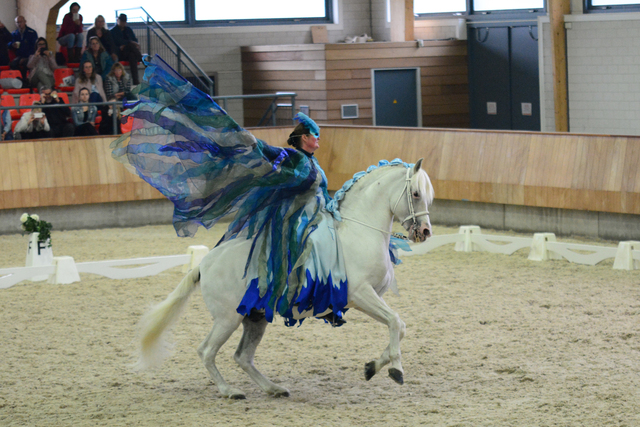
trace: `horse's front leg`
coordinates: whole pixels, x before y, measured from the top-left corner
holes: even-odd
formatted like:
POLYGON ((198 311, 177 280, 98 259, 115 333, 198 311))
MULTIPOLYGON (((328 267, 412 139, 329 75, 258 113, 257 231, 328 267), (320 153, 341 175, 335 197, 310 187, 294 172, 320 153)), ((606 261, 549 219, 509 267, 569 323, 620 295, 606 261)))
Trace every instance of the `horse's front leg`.
POLYGON ((387 364, 392 363, 389 372, 389 376, 399 384, 403 384, 403 371, 401 360, 400 342, 405 334, 405 324, 395 312, 389 308, 382 298, 380 298, 371 286, 362 286, 349 296, 355 308, 367 314, 376 320, 388 326, 390 337, 390 342, 380 358, 365 365, 365 378, 368 380, 387 364))

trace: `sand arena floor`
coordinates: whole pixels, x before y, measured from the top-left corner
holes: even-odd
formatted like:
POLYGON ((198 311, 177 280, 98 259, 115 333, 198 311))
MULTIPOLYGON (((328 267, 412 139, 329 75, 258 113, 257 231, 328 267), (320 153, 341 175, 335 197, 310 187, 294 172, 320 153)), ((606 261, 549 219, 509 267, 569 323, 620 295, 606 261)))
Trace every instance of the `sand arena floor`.
MULTIPOLYGON (((221 398, 194 350, 212 326, 199 291, 193 294, 186 311, 174 330, 175 353, 159 370, 133 374, 128 367, 135 360, 134 326, 147 307, 164 299, 183 277, 178 267, 149 279, 115 280, 82 274, 82 282, 69 285, 23 282, 0 293, 0 426, 161 426, 356 426, 640 426, 640 271, 614 271, 610 261, 591 268, 562 261, 528 262, 526 249, 509 256, 480 253, 456 253, 451 244, 423 256, 407 257, 396 270, 401 296, 385 295, 386 302, 406 321, 407 333, 402 345, 405 385, 399 386, 386 376, 386 368, 369 382, 363 380, 364 363, 378 357, 389 341, 386 327, 351 309, 344 327, 333 329, 319 320, 308 320, 299 328, 284 328, 281 318, 269 327, 256 356, 256 365, 271 379, 291 390, 290 398, 275 399, 265 396, 231 358, 241 334, 240 328, 218 355, 218 366, 228 381, 248 394, 245 401, 231 401, 221 398)), ((224 228, 198 232, 195 239, 178 239, 169 225, 138 228, 53 232, 54 254, 73 256, 76 262, 186 253, 187 245, 202 244, 212 247, 224 228)), ((27 237, 18 234, 0 236, 0 267, 24 265, 27 237)), ((453 233, 457 230, 435 226, 435 233, 453 233)))

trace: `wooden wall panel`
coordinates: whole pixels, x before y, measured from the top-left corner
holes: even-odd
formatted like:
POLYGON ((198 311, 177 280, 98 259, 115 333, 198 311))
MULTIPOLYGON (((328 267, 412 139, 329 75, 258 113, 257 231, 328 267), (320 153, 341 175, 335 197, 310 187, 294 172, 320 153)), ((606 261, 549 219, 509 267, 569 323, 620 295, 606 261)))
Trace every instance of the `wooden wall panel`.
MULTIPOLYGON (((470 130, 395 128, 323 125, 317 158, 327 173, 330 190, 336 190, 355 173, 383 159, 401 158, 409 163, 424 157, 424 169, 430 174, 436 193, 436 198, 517 205, 636 214, 640 214, 640 137, 470 130)), ((112 138, 94 137, 0 143, 0 209, 158 199, 163 196, 111 157, 109 146, 112 138)), ((250 129, 254 135, 272 145, 284 146, 293 126, 250 129)))
MULTIPOLYGON (((243 94, 263 94, 279 92, 297 92, 296 105, 309 105, 312 118, 321 121, 326 119, 326 104, 320 106, 319 102, 326 102, 327 97, 326 86, 326 70, 324 45, 283 45, 279 46, 250 46, 241 48, 243 77, 243 94)), ((243 100, 245 126, 256 126, 270 104, 272 100, 243 100)), ((279 99, 278 103, 285 104, 290 100, 279 99)), ((278 113, 278 117, 283 117, 286 111, 282 114, 278 113)))
POLYGON ((95 137, 97 138, 76 138, 52 140, 19 141, 0 144, 0 209, 24 208, 42 206, 55 206, 120 201, 158 199, 164 196, 136 176, 128 172, 122 165, 111 158, 109 146, 113 138, 95 137), (132 188, 128 189, 121 186, 122 181, 132 188), (140 189, 134 193, 135 186, 140 189))
MULTIPOLYGON (((269 93, 280 91, 296 91, 299 95, 296 100, 296 105, 309 105, 312 118, 321 122, 348 125, 369 125, 373 124, 372 99, 372 69, 385 68, 420 67, 421 75, 423 126, 469 128, 467 49, 465 42, 455 41, 425 41, 425 47, 419 48, 415 42, 266 46, 242 47, 243 81, 244 94, 269 93), (359 119, 341 119, 341 108, 342 104, 359 104, 359 119), (311 101, 328 100, 327 105, 313 107, 311 101)), ((245 126, 255 126, 266 108, 256 101, 244 101, 245 126)))

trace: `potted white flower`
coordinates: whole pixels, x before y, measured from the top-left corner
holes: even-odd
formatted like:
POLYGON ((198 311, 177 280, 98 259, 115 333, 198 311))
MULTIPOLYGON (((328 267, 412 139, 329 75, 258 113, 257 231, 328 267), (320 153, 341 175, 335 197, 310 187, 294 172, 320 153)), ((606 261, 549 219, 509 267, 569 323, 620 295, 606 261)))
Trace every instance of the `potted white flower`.
MULTIPOLYGON (((51 234, 52 224, 40 219, 37 214, 31 215, 25 212, 20 219, 22 224, 23 234, 29 234, 29 243, 27 251, 26 263, 26 267, 37 266, 53 265, 53 255, 51 241, 51 234)), ((48 279, 46 275, 32 277, 31 281, 39 281, 48 279)))

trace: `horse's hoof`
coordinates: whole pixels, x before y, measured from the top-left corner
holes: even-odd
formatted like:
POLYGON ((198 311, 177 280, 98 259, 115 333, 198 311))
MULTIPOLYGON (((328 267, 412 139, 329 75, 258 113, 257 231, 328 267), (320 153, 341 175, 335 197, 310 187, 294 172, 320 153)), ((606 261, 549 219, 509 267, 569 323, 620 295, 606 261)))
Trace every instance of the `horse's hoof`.
POLYGON ((376 373, 375 364, 375 361, 372 361, 365 364, 365 378, 368 382, 376 373))
POLYGON ((395 368, 390 368, 389 370, 389 374, 390 378, 394 380, 397 384, 403 385, 403 373, 399 370, 395 368))
POLYGON ((287 390, 282 390, 284 391, 279 391, 273 394, 273 397, 277 398, 286 397, 290 397, 290 392, 287 390))
POLYGON ((242 400, 246 399, 246 398, 245 394, 240 391, 234 391, 232 392, 226 396, 228 399, 235 400, 242 400))

